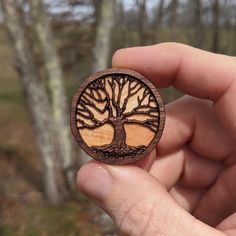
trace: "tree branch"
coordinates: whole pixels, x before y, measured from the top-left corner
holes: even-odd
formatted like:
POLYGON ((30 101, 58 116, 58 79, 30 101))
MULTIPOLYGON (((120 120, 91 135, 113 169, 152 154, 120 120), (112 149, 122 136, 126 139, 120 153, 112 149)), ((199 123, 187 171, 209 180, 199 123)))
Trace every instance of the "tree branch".
MULTIPOLYGON (((92 112, 86 105, 87 104, 85 104, 81 101, 80 100, 80 105, 84 110, 86 112, 90 115, 88 116, 90 117, 86 118, 94 122, 95 123, 99 122, 99 120, 97 120, 92 112)), ((78 114, 84 117, 85 119, 84 115, 81 115, 82 109, 78 110, 80 109, 77 109, 77 114, 78 114)))
POLYGON ((77 119, 77 123, 78 122, 82 124, 82 127, 78 127, 78 129, 94 129, 99 127, 103 125, 104 125, 104 124, 109 122, 109 118, 107 118, 101 121, 98 121, 98 122, 91 125, 85 123, 85 121, 80 119, 77 119))
POLYGON ((93 107, 94 109, 100 113, 104 113, 107 107, 105 106, 104 105, 104 109, 102 109, 98 108, 96 104, 92 101, 88 99, 85 95, 82 95, 80 99, 80 104, 82 104, 93 107))
POLYGON ((156 132, 158 127, 158 120, 156 119, 147 119, 143 121, 138 120, 134 119, 124 119, 123 122, 126 123, 139 124, 149 129, 154 132, 156 132))
POLYGON ((107 101, 107 105, 106 107, 108 110, 109 116, 110 118, 113 117, 112 107, 111 106, 110 101, 110 97, 105 87, 105 80, 106 79, 102 78, 100 79, 99 79, 97 83, 98 83, 100 87, 103 91, 104 92, 106 97, 105 100, 107 101))
POLYGON ((111 100, 112 104, 116 111, 116 116, 118 116, 118 104, 115 98, 115 91, 116 85, 114 77, 113 76, 111 82, 109 79, 108 82, 110 86, 112 91, 111 100))
POLYGON ((156 112, 156 109, 151 109, 150 107, 150 110, 146 111, 141 111, 135 110, 127 113, 122 116, 125 118, 126 118, 136 115, 148 115, 150 117, 154 118, 158 118, 158 114, 156 115, 151 114, 152 112, 156 112))

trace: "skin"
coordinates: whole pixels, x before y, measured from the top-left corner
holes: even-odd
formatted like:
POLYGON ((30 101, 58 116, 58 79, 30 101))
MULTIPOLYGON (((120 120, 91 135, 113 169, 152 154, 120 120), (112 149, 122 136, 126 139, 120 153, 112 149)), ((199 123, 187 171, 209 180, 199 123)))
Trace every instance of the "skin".
POLYGON ((163 135, 156 149, 146 158, 133 165, 119 166, 114 166, 103 164, 93 161, 86 163, 79 171, 77 181, 79 188, 92 199, 111 216, 122 235, 145 235, 150 236, 154 235, 195 236, 211 236, 236 235, 236 109, 236 58, 207 52, 184 45, 173 43, 166 43, 152 46, 131 48, 118 50, 113 57, 113 67, 121 67, 128 68, 138 71, 150 80, 157 87, 167 87, 172 85, 187 95, 171 103, 166 106, 166 123, 163 135))

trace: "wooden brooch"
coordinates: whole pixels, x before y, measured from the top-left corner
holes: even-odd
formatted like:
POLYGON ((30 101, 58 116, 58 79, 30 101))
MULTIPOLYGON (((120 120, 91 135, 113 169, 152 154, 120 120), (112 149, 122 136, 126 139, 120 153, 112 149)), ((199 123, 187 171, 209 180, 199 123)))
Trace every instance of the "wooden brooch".
POLYGON ((163 103, 159 93, 150 81, 146 79, 140 74, 134 71, 127 69, 115 68, 105 70, 97 73, 88 78, 77 91, 73 98, 71 109, 71 126, 72 132, 76 140, 83 150, 93 158, 99 161, 112 164, 124 164, 134 162, 143 158, 155 148, 162 134, 165 120, 165 113, 163 103))

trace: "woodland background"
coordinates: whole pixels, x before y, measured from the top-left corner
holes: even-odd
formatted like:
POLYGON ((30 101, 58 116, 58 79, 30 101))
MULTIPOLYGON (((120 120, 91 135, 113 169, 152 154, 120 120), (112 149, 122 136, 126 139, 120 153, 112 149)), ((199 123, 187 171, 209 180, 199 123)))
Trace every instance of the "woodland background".
MULTIPOLYGON (((96 235, 116 235, 115 230, 107 216, 96 208, 85 196, 75 189, 74 175, 85 158, 85 154, 80 151, 71 136, 69 125, 69 107, 72 96, 84 78, 96 71, 109 67, 112 54, 119 48, 142 45, 148 45, 168 41, 180 42, 210 51, 231 55, 236 55, 236 0, 99 0, 0 0, 1 4, 0 25, 0 235, 7 236, 40 236, 55 235, 59 236, 96 235)), ((161 90, 166 103, 182 95, 172 88, 161 90)))

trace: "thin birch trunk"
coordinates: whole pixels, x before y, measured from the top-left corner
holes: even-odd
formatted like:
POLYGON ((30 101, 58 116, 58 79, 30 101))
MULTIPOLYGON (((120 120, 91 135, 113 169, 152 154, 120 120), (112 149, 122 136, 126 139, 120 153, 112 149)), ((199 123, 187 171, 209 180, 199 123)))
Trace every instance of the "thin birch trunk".
POLYGON ((172 0, 172 2, 170 4, 171 17, 170 22, 170 28, 171 32, 170 33, 170 37, 171 41, 175 41, 176 40, 177 30, 177 11, 179 3, 179 0, 172 0))
POLYGON ((213 19, 212 26, 213 30, 212 37, 212 52, 218 52, 219 50, 219 36, 220 30, 219 23, 220 11, 219 0, 214 0, 212 4, 212 13, 213 19))
POLYGON ((160 31, 161 25, 163 14, 163 12, 164 0, 160 0, 160 1, 157 7, 154 21, 153 26, 153 35, 152 40, 153 44, 158 43, 156 42, 160 42, 160 31))
MULTIPOLYGON (((115 26, 115 21, 116 17, 115 14, 116 0, 96 0, 94 1, 96 12, 96 19, 97 21, 95 25, 96 27, 95 34, 95 38, 93 52, 93 59, 92 72, 96 72, 106 68, 108 64, 108 60, 110 55, 111 41, 111 35, 114 24, 115 26)), ((114 226, 112 221, 108 214, 96 206, 94 209, 99 215, 99 218, 94 220, 99 224, 103 235, 114 235, 114 226)), ((82 161, 88 160, 88 156, 85 152, 81 151, 80 156, 81 154, 82 161)))
POLYGON ((144 45, 146 40, 146 27, 147 21, 146 4, 146 0, 138 0, 136 1, 138 6, 139 12, 138 26, 139 40, 139 45, 144 45))
POLYGON ((94 60, 92 68, 92 71, 95 72, 106 68, 108 63, 108 59, 110 54, 111 40, 111 34, 115 21, 115 12, 116 0, 101 0, 100 3, 100 10, 99 14, 97 27, 96 32, 96 36, 94 48, 93 53, 94 60))
POLYGON ((16 0, 1 0, 2 7, 5 19, 5 24, 14 45, 21 82, 24 91, 27 104, 32 117, 36 137, 39 150, 40 151, 43 168, 44 180, 44 187, 46 196, 49 202, 54 205, 57 205, 63 202, 66 195, 66 191, 62 174, 59 167, 59 161, 56 155, 53 127, 51 120, 51 113, 50 106, 45 89, 38 80, 29 41, 26 34, 21 9, 20 9, 16 0))
POLYGON ((42 52, 45 63, 45 68, 49 83, 49 88, 52 99, 52 103, 53 117, 55 122, 60 154, 66 179, 69 186, 70 186, 71 190, 75 190, 75 181, 74 160, 72 144, 71 139, 69 126, 68 111, 66 94, 64 89, 63 80, 63 75, 55 46, 55 39, 54 39, 50 28, 50 24, 49 17, 44 7, 42 0, 30 0, 30 12, 32 19, 32 23, 35 34, 43 53, 42 52))
POLYGON ((124 3, 123 1, 119 1, 117 5, 118 19, 116 23, 115 27, 120 27, 120 47, 127 47, 128 43, 129 40, 128 40, 127 27, 125 23, 125 16, 126 14, 124 10, 124 3))
MULTIPOLYGON (((95 15, 96 21, 94 25, 95 38, 94 42, 93 53, 92 74, 103 69, 107 68, 108 64, 108 60, 110 55, 111 43, 112 45, 111 39, 111 35, 113 27, 115 24, 115 14, 116 0, 94 0, 93 2, 95 11, 95 15)), ((80 152, 81 162, 83 163, 90 159, 91 159, 82 149, 80 152)))
POLYGON ((193 23, 195 28, 194 29, 194 46, 200 48, 202 47, 203 39, 203 28, 201 16, 202 14, 202 4, 201 0, 194 0, 193 5, 194 3, 194 18, 193 23))
POLYGON ((233 27, 232 26, 233 30, 232 42, 233 42, 231 54, 234 55, 236 54, 236 43, 235 45, 236 39, 236 7, 235 5, 234 12, 234 20, 233 27))

